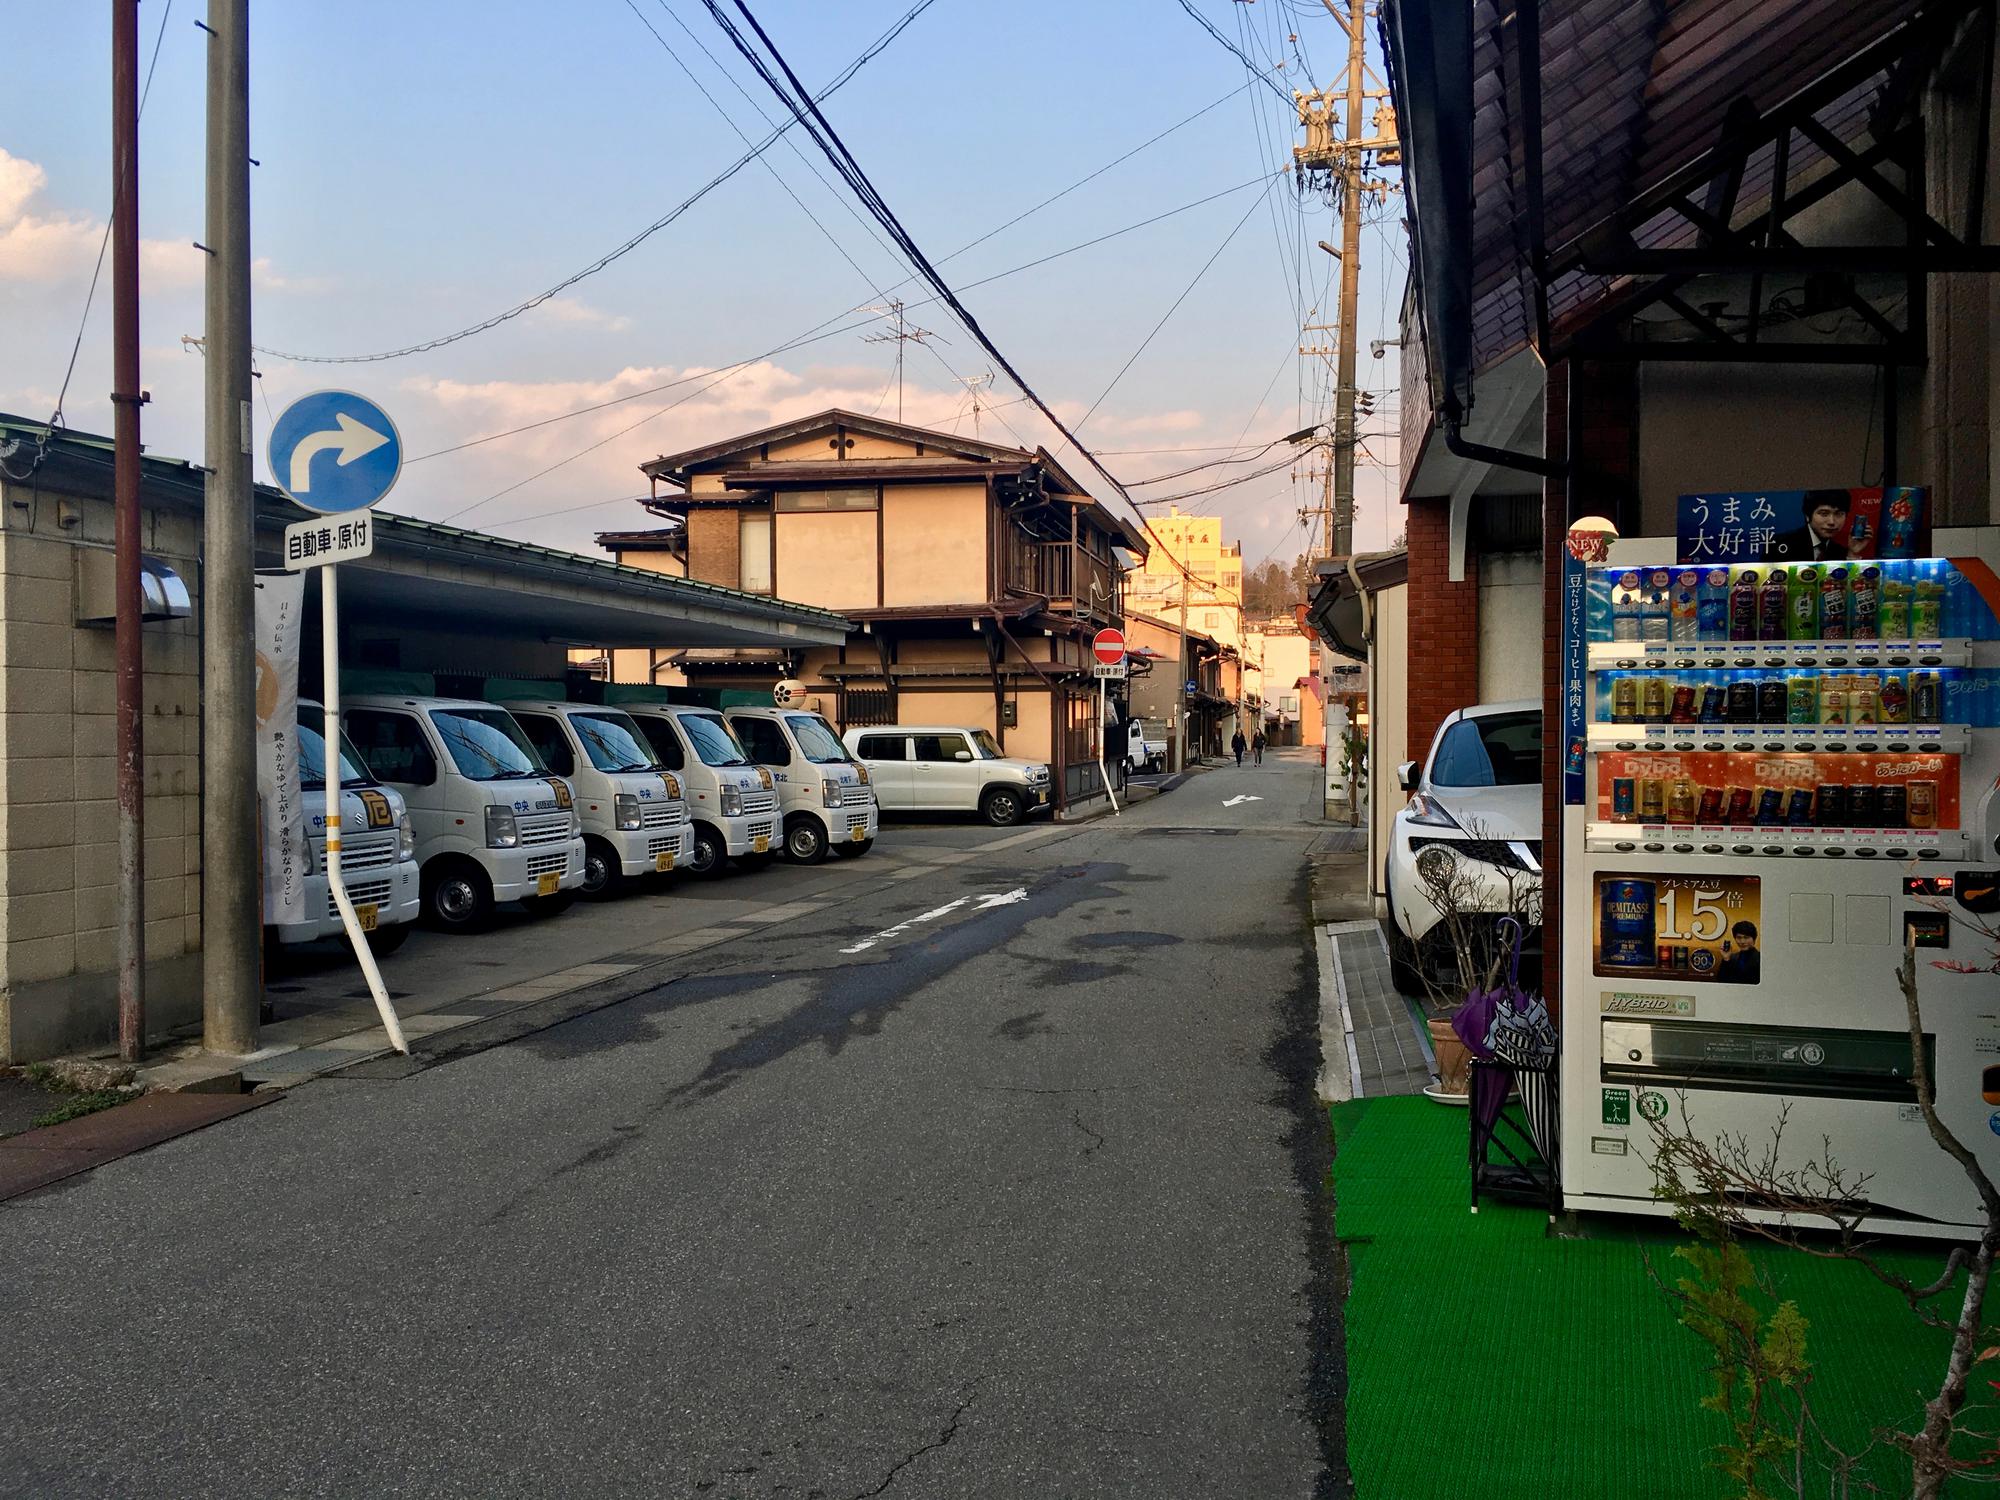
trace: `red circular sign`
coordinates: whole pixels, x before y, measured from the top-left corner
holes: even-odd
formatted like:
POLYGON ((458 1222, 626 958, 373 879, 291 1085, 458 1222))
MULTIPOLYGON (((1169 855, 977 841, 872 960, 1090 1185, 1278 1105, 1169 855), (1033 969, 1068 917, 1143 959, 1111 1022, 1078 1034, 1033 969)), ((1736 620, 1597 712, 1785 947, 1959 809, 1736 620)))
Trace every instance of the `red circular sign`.
POLYGON ((1109 664, 1121 662, 1126 654, 1126 642, 1121 630, 1106 628, 1098 631, 1093 638, 1092 649, 1097 661, 1109 664))

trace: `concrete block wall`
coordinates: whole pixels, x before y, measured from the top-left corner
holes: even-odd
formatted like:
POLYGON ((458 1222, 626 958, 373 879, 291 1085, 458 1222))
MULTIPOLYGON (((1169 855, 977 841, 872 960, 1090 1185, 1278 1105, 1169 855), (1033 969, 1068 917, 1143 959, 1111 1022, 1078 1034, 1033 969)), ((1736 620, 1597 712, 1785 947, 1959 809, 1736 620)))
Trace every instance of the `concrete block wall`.
POLYGON ((1480 596, 1478 568, 1467 568, 1464 580, 1454 583, 1449 578, 1449 500, 1445 498, 1411 498, 1406 511, 1408 554, 1408 685, 1405 759, 1422 760, 1439 725, 1451 711, 1480 702, 1480 596))
MULTIPOLYGON (((115 643, 111 629, 78 626, 77 552, 110 541, 110 504, 11 484, 0 490, 0 830, 0 1061, 19 1062, 115 1040, 117 827, 114 706, 115 643)), ((150 1030, 162 1031, 198 1017, 200 931, 199 643, 194 620, 145 626, 146 925, 150 1030)), ((150 509, 143 519, 143 548, 175 568, 193 591, 198 579, 199 517, 150 509)))

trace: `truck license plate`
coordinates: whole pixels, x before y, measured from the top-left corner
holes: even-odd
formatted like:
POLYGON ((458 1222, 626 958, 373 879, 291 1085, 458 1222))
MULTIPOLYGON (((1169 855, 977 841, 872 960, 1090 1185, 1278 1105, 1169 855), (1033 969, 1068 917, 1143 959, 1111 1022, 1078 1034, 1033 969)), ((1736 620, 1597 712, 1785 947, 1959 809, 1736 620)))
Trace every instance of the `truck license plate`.
POLYGON ((753 852, 760 854, 768 852, 770 843, 769 836, 757 836, 753 841, 753 852))
POLYGON ((359 926, 364 932, 376 930, 378 923, 378 909, 375 904, 356 905, 355 910, 359 926))
POLYGON ((656 856, 656 871, 662 873, 671 871, 674 867, 675 857, 672 851, 663 851, 656 856))
POLYGON ((541 874, 537 878, 537 896, 548 896, 557 894, 559 890, 560 876, 554 872, 541 874))
POLYGON ((866 836, 865 826, 858 826, 851 827, 849 837, 852 842, 861 842, 865 840, 866 836))

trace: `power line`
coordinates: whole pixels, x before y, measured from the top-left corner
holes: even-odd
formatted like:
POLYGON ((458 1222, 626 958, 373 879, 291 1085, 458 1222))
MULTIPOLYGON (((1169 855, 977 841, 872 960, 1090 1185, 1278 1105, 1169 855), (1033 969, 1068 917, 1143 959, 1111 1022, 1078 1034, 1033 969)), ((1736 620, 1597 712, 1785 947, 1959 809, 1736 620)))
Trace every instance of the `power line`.
POLYGON ((1201 26, 1219 44, 1236 56, 1255 78, 1259 79, 1290 106, 1291 99, 1274 81, 1258 70, 1255 63, 1243 50, 1220 31, 1187 0, 1178 0, 1181 8, 1201 26))
MULTIPOLYGON (((296 363, 342 364, 379 362, 429 351, 465 340, 519 317, 616 262, 672 223, 770 148, 793 122, 788 121, 655 221, 595 261, 534 296, 484 320, 433 339, 385 351, 354 355, 313 355, 256 346, 257 352, 296 363)), ((831 96, 937 0, 918 0, 894 25, 819 92, 819 100, 831 96)))

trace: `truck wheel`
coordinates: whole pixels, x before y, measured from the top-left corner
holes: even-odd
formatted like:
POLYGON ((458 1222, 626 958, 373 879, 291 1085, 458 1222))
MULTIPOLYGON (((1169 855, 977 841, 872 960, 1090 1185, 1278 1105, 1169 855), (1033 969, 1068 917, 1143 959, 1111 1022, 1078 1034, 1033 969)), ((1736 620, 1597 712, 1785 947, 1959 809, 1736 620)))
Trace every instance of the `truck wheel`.
POLYGON ((438 860, 423 871, 421 879, 423 912, 427 920, 442 931, 477 932, 490 925, 495 911, 491 883, 483 869, 469 859, 438 860))
POLYGON ((843 858, 856 858, 868 852, 875 841, 871 838, 856 842, 845 842, 833 846, 833 852, 843 858))
POLYGON ((692 847, 686 868, 696 878, 712 878, 721 872, 727 862, 726 845, 718 831, 705 824, 697 823, 693 830, 692 847))
POLYGON ((580 892, 586 899, 602 899, 618 894, 626 884, 618 854, 608 841, 595 836, 586 836, 583 874, 580 892))
POLYGON ((981 812, 988 822, 995 827, 1011 826, 1020 823, 1024 815, 1024 806, 1021 795, 1016 789, 1004 786, 990 789, 981 801, 981 812))
POLYGON ((369 947, 376 957, 386 957, 401 948, 408 939, 413 924, 405 922, 391 926, 379 928, 366 934, 369 947))
POLYGON ((810 814, 797 814, 787 821, 785 830, 784 853, 794 862, 808 865, 822 863, 827 856, 829 842, 823 825, 810 814))

